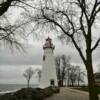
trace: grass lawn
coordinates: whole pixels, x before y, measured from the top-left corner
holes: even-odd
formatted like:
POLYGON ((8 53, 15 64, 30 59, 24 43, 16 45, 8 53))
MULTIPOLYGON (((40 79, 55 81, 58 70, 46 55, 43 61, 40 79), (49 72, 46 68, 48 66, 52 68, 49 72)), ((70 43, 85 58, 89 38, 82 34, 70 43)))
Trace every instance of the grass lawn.
MULTIPOLYGON (((75 89, 88 92, 89 88, 88 90, 88 86, 83 86, 79 87, 75 87, 72 89, 75 89)), ((100 94, 100 87, 96 87, 98 88, 96 89, 99 94, 100 94)))

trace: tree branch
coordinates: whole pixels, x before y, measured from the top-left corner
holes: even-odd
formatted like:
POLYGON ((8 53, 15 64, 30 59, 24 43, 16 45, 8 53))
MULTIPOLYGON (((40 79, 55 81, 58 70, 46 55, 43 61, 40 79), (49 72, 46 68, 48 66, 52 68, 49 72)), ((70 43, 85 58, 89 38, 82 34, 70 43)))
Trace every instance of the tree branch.
POLYGON ((88 24, 88 17, 86 9, 86 4, 85 0, 80 0, 82 1, 78 0, 77 0, 81 9, 81 10, 84 14, 87 22, 88 24))
POLYGON ((95 2, 91 13, 90 20, 92 19, 92 15, 93 16, 97 6, 97 0, 95 0, 95 2))
POLYGON ((44 16, 44 11, 42 11, 43 15, 44 18, 50 22, 54 23, 54 24, 60 28, 67 36, 71 37, 70 33, 69 35, 68 32, 66 32, 62 26, 56 21, 55 20, 50 18, 45 15, 44 16))
POLYGON ((100 1, 98 2, 98 0, 95 0, 95 3, 91 13, 90 19, 89 19, 90 20, 90 24, 92 26, 93 23, 98 12, 100 12, 100 1), (98 7, 98 10, 97 7, 98 7), (99 7, 98 6, 99 6, 99 7), (97 10, 96 9, 97 9, 97 10))
POLYGON ((69 32, 66 32, 60 24, 55 21, 56 20, 51 19, 45 15, 43 13, 43 17, 53 23, 61 29, 67 36, 71 38, 74 44, 74 45, 78 51, 80 55, 81 56, 84 63, 85 65, 86 63, 85 57, 84 57, 82 52, 78 45, 77 44, 73 37, 74 36, 67 33, 69 32))
POLYGON ((60 13, 64 15, 65 16, 72 27, 73 32, 72 35, 74 35, 75 31, 74 25, 72 21, 70 19, 68 15, 63 11, 57 11, 55 12, 60 13))
POLYGON ((81 57, 84 63, 85 64, 86 64, 86 60, 84 56, 83 55, 82 51, 81 50, 77 44, 74 38, 72 36, 71 38, 73 43, 76 49, 78 50, 79 54, 81 57))
POLYGON ((83 12, 81 11, 80 21, 81 29, 83 32, 82 32, 84 37, 86 38, 86 33, 84 27, 82 17, 83 19, 83 12))
POLYGON ((100 38, 99 38, 91 50, 92 52, 96 49, 99 44, 100 40, 100 38))
POLYGON ((41 9, 35 7, 22 1, 20 0, 18 1, 25 5, 29 7, 34 9, 41 10, 41 9))
POLYGON ((15 1, 20 1, 18 0, 3 0, 1 4, 0 5, 0 16, 4 14, 8 9, 11 5, 12 2, 15 1))

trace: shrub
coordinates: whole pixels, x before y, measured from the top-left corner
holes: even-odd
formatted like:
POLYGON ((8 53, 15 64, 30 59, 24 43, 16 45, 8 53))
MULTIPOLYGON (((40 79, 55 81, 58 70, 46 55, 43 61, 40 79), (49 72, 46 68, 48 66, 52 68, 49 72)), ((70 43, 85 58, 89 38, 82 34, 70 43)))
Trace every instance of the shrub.
POLYGON ((59 88, 57 87, 48 87, 44 89, 36 88, 22 88, 22 89, 17 91, 13 93, 8 93, 0 96, 0 100, 43 100, 43 99, 52 95, 55 93, 58 93, 59 92, 59 88))
POLYGON ((5 94, 0 96, 0 100, 19 100, 15 97, 17 96, 15 96, 11 93, 7 93, 5 94))

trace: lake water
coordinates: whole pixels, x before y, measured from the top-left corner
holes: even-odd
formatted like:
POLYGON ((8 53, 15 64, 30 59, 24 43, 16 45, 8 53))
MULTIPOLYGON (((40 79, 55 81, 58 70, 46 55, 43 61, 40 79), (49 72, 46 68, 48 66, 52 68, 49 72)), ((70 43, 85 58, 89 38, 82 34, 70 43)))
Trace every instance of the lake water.
MULTIPOLYGON (((4 93, 11 91, 19 90, 19 89, 27 87, 27 85, 25 84, 0 84, 0 92, 6 92, 4 93)), ((32 85, 31 83, 30 87, 35 88, 39 86, 37 85, 32 85)))

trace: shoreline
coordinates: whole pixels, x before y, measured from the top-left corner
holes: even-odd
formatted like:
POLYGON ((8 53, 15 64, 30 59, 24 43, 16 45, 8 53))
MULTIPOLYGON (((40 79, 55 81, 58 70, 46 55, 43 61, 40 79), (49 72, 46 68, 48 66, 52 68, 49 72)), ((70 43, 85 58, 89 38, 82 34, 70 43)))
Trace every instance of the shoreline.
MULTIPOLYGON (((2 95, 8 93, 12 93, 17 91, 23 88, 26 88, 28 86, 25 84, 0 84, 0 95, 2 95)), ((30 84, 30 87, 35 88, 39 87, 38 86, 38 84, 30 84)))
POLYGON ((7 93, 12 93, 17 91, 21 89, 15 89, 17 90, 12 90, 8 91, 10 90, 4 91, 0 91, 0 96, 7 93))

